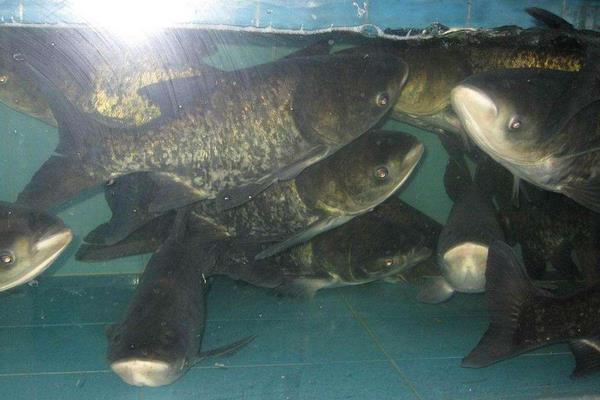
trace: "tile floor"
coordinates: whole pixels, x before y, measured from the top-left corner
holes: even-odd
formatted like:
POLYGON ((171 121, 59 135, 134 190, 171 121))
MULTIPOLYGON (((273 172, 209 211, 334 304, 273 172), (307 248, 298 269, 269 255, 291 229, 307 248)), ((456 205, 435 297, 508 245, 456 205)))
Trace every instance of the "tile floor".
POLYGON ((139 388, 128 386, 109 370, 105 361, 105 326, 119 319, 133 291, 133 276, 47 277, 35 287, 25 287, 0 295, 0 398, 15 399, 259 399, 496 399, 569 398, 600 395, 600 375, 577 380, 568 378, 574 362, 566 346, 553 346, 480 370, 460 369, 460 360, 476 343, 487 325, 483 296, 461 295, 443 305, 431 306, 415 303, 415 288, 382 283, 324 291, 311 300, 277 297, 267 291, 222 279, 214 281, 207 300, 208 314, 203 349, 209 349, 249 335, 257 335, 256 341, 232 356, 208 360, 194 368, 178 382, 164 388, 139 388))

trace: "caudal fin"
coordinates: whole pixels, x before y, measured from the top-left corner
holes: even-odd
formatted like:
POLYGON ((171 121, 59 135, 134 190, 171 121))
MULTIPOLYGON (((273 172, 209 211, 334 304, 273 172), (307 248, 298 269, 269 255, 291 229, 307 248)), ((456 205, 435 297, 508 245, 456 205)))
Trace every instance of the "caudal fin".
MULTIPOLYGON (((536 347, 524 343, 519 321, 525 318, 523 314, 528 312, 538 296, 545 296, 542 292, 534 286, 527 275, 523 266, 512 249, 503 242, 495 241, 489 246, 486 274, 486 296, 490 318, 490 325, 478 344, 462 361, 462 367, 477 368, 484 367, 499 361, 516 355, 536 347)), ((534 321, 536 317, 532 315, 530 320, 534 321)))
POLYGON ((598 336, 570 341, 570 348, 575 358, 576 365, 571 377, 580 377, 588 374, 594 371, 600 370, 600 338, 598 336))

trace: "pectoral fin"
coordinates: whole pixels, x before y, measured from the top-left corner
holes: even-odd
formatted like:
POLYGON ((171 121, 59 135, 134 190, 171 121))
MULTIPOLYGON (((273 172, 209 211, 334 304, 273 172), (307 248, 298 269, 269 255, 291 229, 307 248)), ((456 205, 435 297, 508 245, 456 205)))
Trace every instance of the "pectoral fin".
POLYGON ((193 365, 208 358, 225 356, 233 354, 253 341, 257 336, 249 336, 242 339, 231 344, 227 345, 211 350, 204 352, 199 352, 198 356, 193 365))
POLYGON ((284 241, 276 244, 262 251, 256 255, 255 259, 259 260, 267 258, 277 254, 285 250, 308 241, 322 233, 335 228, 351 220, 355 216, 351 216, 343 215, 345 216, 332 217, 313 223, 306 229, 296 234, 284 241))
POLYGON ((596 177, 577 185, 568 185, 562 188, 561 192, 587 208, 588 208, 595 212, 600 213, 600 178, 596 177))
POLYGON ((305 169, 331 154, 333 150, 327 146, 323 145, 318 145, 310 149, 302 159, 263 177, 254 182, 249 184, 222 190, 217 196, 216 201, 217 210, 223 211, 237 207, 251 200, 277 182, 292 179, 294 178, 305 169))
POLYGON ((589 374, 589 373, 600 369, 600 337, 593 337, 574 340, 570 342, 570 348, 575 358, 576 367, 572 373, 572 377, 580 377, 589 374))
POLYGON ((418 301, 429 304, 436 304, 444 302, 451 298, 454 293, 454 290, 446 280, 446 279, 440 276, 433 277, 427 277, 427 282, 423 288, 422 288, 417 297, 418 301))

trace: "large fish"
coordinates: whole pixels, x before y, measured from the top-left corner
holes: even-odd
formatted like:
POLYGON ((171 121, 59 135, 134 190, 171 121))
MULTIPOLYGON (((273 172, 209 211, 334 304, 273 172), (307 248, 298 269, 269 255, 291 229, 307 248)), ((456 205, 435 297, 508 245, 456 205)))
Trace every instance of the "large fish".
POLYGON ((565 277, 582 275, 589 284, 598 279, 600 271, 600 248, 598 248, 600 229, 600 215, 578 204, 567 197, 560 194, 539 190, 530 185, 521 185, 521 194, 518 208, 513 205, 510 198, 512 183, 512 174, 490 158, 486 157, 478 162, 476 175, 478 181, 487 183, 480 186, 487 195, 494 198, 499 207, 499 219, 505 231, 507 242, 512 245, 519 244, 528 275, 534 279, 542 278, 548 262, 565 277))
POLYGON ((205 311, 204 306, 204 285, 203 272, 205 268, 212 268, 213 256, 208 247, 201 258, 193 259, 188 256, 185 240, 185 222, 176 222, 169 237, 152 257, 145 269, 133 298, 123 319, 118 325, 110 327, 107 332, 109 344, 107 354, 111 369, 127 383, 133 385, 154 387, 169 384, 181 377, 193 365, 208 355, 228 353, 237 350, 252 339, 248 338, 208 353, 200 353, 200 343, 204 328, 205 311))
POLYGON ((5 202, 0 202, 0 291, 4 291, 32 280, 48 268, 67 246, 70 242, 73 236, 70 229, 66 227, 62 221, 56 217, 46 213, 5 202))
POLYGON ((451 157, 445 175, 445 184, 447 192, 454 203, 447 221, 440 235, 437 250, 438 260, 441 276, 432 278, 419 294, 418 300, 429 303, 438 303, 449 299, 454 292, 475 293, 483 292, 485 287, 485 272, 489 244, 495 240, 503 240, 504 236, 496 215, 496 211, 490 198, 481 193, 478 185, 472 181, 469 171, 465 163, 458 159, 451 157))
POLYGON ((142 93, 161 107, 161 116, 157 121, 131 129, 110 127, 94 121, 79 111, 57 89, 54 67, 50 68, 45 60, 50 49, 33 48, 29 54, 26 49, 15 58, 25 72, 34 78, 47 98, 59 125, 60 141, 55 154, 42 166, 19 196, 20 203, 42 208, 55 206, 73 197, 85 189, 126 174, 141 171, 150 171, 161 188, 150 208, 158 212, 184 206, 199 200, 216 198, 220 209, 233 208, 251 199, 277 181, 291 179, 305 168, 327 157, 366 131, 380 120, 396 99, 408 72, 406 65, 395 57, 381 54, 370 57, 343 55, 292 58, 233 72, 224 72, 207 67, 203 76, 176 79, 144 87, 142 93))
MULTIPOLYGON (((264 258, 306 241, 319 234, 343 224, 353 218, 369 211, 393 194, 409 177, 423 154, 423 145, 411 135, 387 131, 372 131, 362 136, 326 159, 307 168, 294 179, 273 186, 243 206, 220 212, 214 202, 207 201, 194 204, 191 219, 198 224, 206 239, 233 238, 246 241, 281 242, 266 249, 256 256, 264 258)), ((113 212, 110 222, 99 227, 86 237, 86 242, 98 244, 113 244, 123 239, 156 216, 148 210, 147 204, 152 203, 157 191, 153 182, 146 176, 131 176, 118 179, 113 185, 107 187, 106 198, 113 212)))
POLYGON ((490 325, 479 343, 463 360, 462 366, 475 368, 484 367, 491 364, 543 346, 559 342, 570 341, 577 361, 576 375, 584 374, 596 368, 600 359, 598 351, 594 346, 598 341, 599 312, 600 306, 600 287, 596 285, 585 290, 569 295, 560 297, 535 287, 525 272, 525 268, 508 245, 501 242, 495 242, 490 246, 486 276, 486 297, 490 314, 490 325))
POLYGON ((573 73, 535 69, 517 69, 483 73, 469 78, 455 88, 452 93, 452 104, 472 141, 496 161, 512 172, 517 179, 523 179, 543 189, 561 193, 594 211, 600 211, 600 182, 598 177, 600 162, 600 132, 597 122, 597 116, 600 111, 600 101, 589 98, 579 100, 565 94, 577 75, 573 73), (564 104, 564 119, 556 122, 557 104, 564 104), (571 101, 584 103, 578 111, 573 113, 568 111, 571 101))
MULTIPOLYGON (((358 217, 344 225, 316 237, 305 243, 266 259, 257 261, 255 255, 268 247, 270 243, 252 242, 239 243, 234 240, 221 240, 218 248, 206 242, 202 230, 198 231, 193 214, 189 215, 188 224, 189 236, 186 240, 190 259, 201 259, 207 248, 213 249, 211 254, 219 254, 213 268, 204 270, 205 275, 225 275, 231 278, 248 282, 257 286, 271 288, 287 294, 301 294, 310 296, 320 289, 339 286, 354 285, 382 279, 386 280, 410 272, 413 266, 428 258, 436 244, 441 230, 441 225, 395 197, 391 197, 372 212, 358 217)), ((78 253, 78 258, 88 261, 106 260, 153 251, 165 239, 170 226, 152 221, 118 244, 107 246, 83 246, 78 253)), ((171 214, 169 221, 174 222, 171 214)))
POLYGON ((394 105, 391 115, 395 119, 437 132, 442 131, 461 133, 462 129, 460 122, 453 111, 450 102, 451 92, 454 87, 469 76, 482 72, 510 68, 541 68, 566 71, 580 71, 586 62, 586 52, 590 44, 600 43, 600 36, 597 32, 587 31, 583 32, 574 30, 565 20, 563 25, 556 24, 556 18, 561 19, 547 12, 541 13, 536 9, 526 10, 538 20, 552 28, 533 28, 525 29, 515 26, 509 26, 486 29, 454 29, 430 38, 406 40, 375 40, 371 43, 342 51, 348 53, 366 53, 382 50, 400 57, 409 65, 410 74, 398 100, 394 105))

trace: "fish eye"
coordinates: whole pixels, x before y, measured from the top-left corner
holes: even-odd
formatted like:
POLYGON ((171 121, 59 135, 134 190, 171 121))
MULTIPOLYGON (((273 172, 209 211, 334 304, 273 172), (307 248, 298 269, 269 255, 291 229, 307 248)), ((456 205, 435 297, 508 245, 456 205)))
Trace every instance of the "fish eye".
POLYGON ((522 123, 519 117, 517 116, 513 116, 509 122, 508 126, 509 130, 514 131, 520 129, 522 125, 522 123))
POLYGON ((380 180, 382 180, 386 179, 389 173, 388 169, 387 168, 382 166, 383 167, 378 167, 375 171, 375 177, 380 180))
POLYGON ((9 266, 15 263, 15 257, 13 253, 9 251, 2 251, 4 252, 0 252, 0 265, 3 266, 9 266))
POLYGON ((390 100, 387 92, 383 92, 378 94, 375 100, 377 106, 382 108, 387 106, 388 105, 390 100))
POLYGON ((384 265, 387 267, 391 267, 394 263, 393 258, 385 258, 384 261, 384 265))
POLYGON ((8 80, 8 76, 6 75, 0 75, 0 84, 3 84, 7 82, 8 80))

